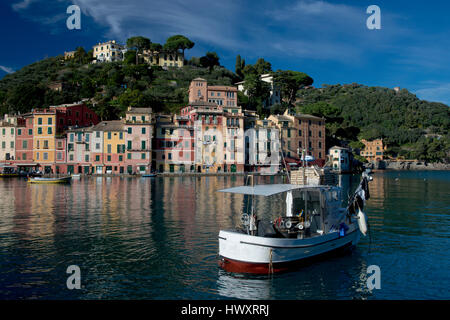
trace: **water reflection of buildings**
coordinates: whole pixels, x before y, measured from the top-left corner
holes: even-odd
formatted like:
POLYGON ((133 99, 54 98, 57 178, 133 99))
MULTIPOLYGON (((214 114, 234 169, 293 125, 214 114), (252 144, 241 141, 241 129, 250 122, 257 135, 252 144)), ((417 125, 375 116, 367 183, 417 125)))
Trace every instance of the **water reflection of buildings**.
MULTIPOLYGON (((14 221, 16 220, 15 215, 14 205, 17 203, 15 199, 16 189, 16 181, 12 179, 5 179, 0 188, 0 211, 1 215, 0 230, 0 234, 6 234, 17 231, 15 227, 14 221)), ((6 245, 3 242, 2 245, 6 245)))
POLYGON ((198 178, 194 177, 174 178, 166 178, 163 181, 163 194, 158 196, 158 199, 162 199, 166 219, 177 222, 187 246, 190 241, 195 240, 195 234, 201 231, 202 228, 209 229, 209 226, 216 225, 218 230, 222 225, 229 223, 230 212, 239 212, 239 205, 232 200, 222 201, 221 194, 216 191, 224 187, 224 179, 230 178, 219 179, 216 177, 206 177, 198 178))
POLYGON ((379 230, 384 224, 385 204, 386 193, 385 193, 387 180, 385 178, 384 174, 373 174, 373 180, 369 183, 370 196, 371 196, 369 201, 367 201, 367 212, 370 225, 379 230))
POLYGON ((28 184, 23 180, 10 180, 11 185, 2 194, 1 200, 4 207, 2 221, 5 226, 10 226, 15 234, 19 236, 51 240, 56 234, 75 233, 82 231, 86 231, 86 227, 92 226, 96 228, 101 227, 105 234, 114 230, 140 227, 148 225, 151 208, 151 185, 146 180, 127 178, 129 179, 115 178, 111 179, 103 178, 97 180, 84 178, 80 180, 75 180, 69 185, 36 185, 28 184), (6 221, 7 215, 11 215, 11 221, 6 221))
POLYGON ((113 178, 109 177, 103 179, 95 184, 95 189, 100 189, 96 193, 101 195, 96 199, 101 199, 101 201, 97 200, 101 208, 104 225, 110 227, 113 225, 118 228, 127 228, 131 227, 135 228, 138 225, 145 226, 146 223, 150 222, 151 200, 151 185, 148 180, 142 179, 127 178, 117 177, 113 178))

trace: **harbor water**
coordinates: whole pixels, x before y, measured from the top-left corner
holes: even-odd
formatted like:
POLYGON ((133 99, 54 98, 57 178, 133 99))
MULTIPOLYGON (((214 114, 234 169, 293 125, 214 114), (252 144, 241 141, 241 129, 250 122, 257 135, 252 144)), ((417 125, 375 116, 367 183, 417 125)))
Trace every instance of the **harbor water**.
MULTIPOLYGON (((218 230, 236 226, 246 205, 246 199, 241 195, 220 193, 216 190, 244 184, 244 177, 162 177, 152 178, 102 177, 83 177, 73 180, 70 185, 30 185, 23 178, 0 179, 0 299, 450 299, 450 171, 429 171, 411 172, 389 171, 374 173, 370 188, 371 199, 367 201, 366 212, 370 226, 370 233, 349 253, 313 263, 293 271, 271 276, 248 276, 226 273, 218 267, 218 230), (81 289, 67 289, 67 268, 72 265, 79 266, 81 274, 81 289), (381 288, 369 290, 367 286, 368 268, 371 264, 379 266, 381 288)), ((283 210, 284 200, 280 195, 256 200, 257 213, 267 218, 279 216, 283 210)), ((344 200, 360 181, 359 175, 341 175, 340 180, 344 200)), ((258 177, 257 183, 280 183, 281 177, 258 177)))

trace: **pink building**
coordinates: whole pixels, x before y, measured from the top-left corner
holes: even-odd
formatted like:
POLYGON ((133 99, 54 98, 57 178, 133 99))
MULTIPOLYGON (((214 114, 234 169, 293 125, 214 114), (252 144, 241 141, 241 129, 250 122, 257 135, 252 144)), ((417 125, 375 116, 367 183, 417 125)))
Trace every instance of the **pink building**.
POLYGON ((153 147, 153 166, 160 172, 195 172, 195 147, 194 128, 190 123, 189 117, 176 115, 172 116, 168 115, 158 115, 156 118, 156 125, 154 142, 153 147))
POLYGON ((199 102, 200 101, 214 103, 219 106, 230 107, 237 107, 237 88, 233 86, 210 86, 205 79, 199 78, 195 78, 191 83, 189 89, 189 103, 199 102))
POLYGON ((20 170, 29 172, 36 168, 37 164, 34 160, 33 155, 33 115, 30 113, 22 115, 22 118, 18 118, 17 128, 16 133, 16 142, 15 144, 16 148, 15 165, 17 165, 20 170))
POLYGON ((66 153, 66 144, 67 142, 65 134, 56 136, 55 141, 56 145, 55 150, 55 173, 58 174, 67 174, 68 172, 66 153))
POLYGON ((135 108, 129 107, 124 120, 125 135, 126 153, 125 163, 126 167, 126 172, 130 174, 137 173, 150 173, 152 170, 151 163, 152 165, 152 153, 151 151, 152 147, 153 129, 152 112, 151 108, 135 108))

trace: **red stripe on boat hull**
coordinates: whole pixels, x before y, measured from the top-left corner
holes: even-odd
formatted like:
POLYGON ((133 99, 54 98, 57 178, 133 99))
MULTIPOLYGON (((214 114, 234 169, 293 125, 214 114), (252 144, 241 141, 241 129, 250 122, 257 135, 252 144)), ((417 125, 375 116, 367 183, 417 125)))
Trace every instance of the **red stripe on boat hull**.
MULTIPOLYGON (((254 263, 234 260, 223 257, 222 256, 219 262, 219 266, 227 272, 236 273, 261 274, 266 274, 270 273, 269 263, 254 263)), ((342 253, 353 247, 351 242, 343 246, 319 255, 292 261, 277 263, 272 263, 272 273, 276 273, 285 272, 305 265, 318 260, 335 255, 342 253)))

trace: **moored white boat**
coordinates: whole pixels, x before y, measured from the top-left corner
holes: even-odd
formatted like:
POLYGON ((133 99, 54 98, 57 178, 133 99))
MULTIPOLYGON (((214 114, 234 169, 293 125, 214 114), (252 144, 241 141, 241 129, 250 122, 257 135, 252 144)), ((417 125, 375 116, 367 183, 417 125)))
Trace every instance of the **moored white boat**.
POLYGON ((229 272, 262 274, 284 271, 301 264, 317 258, 339 252, 355 246, 360 238, 360 226, 359 219, 366 219, 363 210, 365 199, 369 199, 368 184, 370 177, 364 175, 360 185, 351 199, 347 208, 341 208, 340 188, 329 186, 308 186, 281 184, 273 185, 244 186, 219 191, 224 192, 242 194, 252 196, 271 196, 277 194, 286 194, 286 211, 284 215, 270 221, 258 220, 257 215, 252 205, 251 211, 243 214, 242 226, 234 230, 221 230, 219 234, 219 244, 220 266, 229 272))

